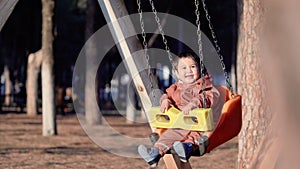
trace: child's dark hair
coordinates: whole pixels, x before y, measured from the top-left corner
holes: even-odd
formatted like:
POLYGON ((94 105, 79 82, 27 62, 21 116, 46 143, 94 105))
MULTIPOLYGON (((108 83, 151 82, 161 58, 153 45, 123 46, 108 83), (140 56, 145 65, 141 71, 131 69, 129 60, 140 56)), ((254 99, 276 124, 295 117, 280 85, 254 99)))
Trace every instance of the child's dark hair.
MULTIPOLYGON (((183 52, 178 55, 178 57, 176 57, 173 61, 174 69, 177 70, 178 64, 179 59, 184 58, 190 58, 196 62, 197 64, 198 69, 200 70, 200 58, 192 51, 185 51, 187 52, 183 52)), ((204 71, 203 69, 204 74, 207 74, 207 71, 204 65, 204 71)))

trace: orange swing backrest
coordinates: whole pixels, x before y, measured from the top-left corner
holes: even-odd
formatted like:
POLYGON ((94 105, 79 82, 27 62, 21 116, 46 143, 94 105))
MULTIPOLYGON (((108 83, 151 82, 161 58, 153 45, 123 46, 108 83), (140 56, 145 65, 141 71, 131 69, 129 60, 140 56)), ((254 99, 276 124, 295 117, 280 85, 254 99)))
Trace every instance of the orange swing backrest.
POLYGON ((219 87, 215 87, 220 91, 221 95, 225 93, 225 104, 223 105, 219 120, 214 130, 210 136, 209 137, 209 145, 207 149, 207 152, 224 143, 236 136, 237 136, 240 131, 242 124, 242 99, 240 95, 234 94, 234 98, 231 98, 231 94, 232 94, 226 86, 217 86, 219 87))

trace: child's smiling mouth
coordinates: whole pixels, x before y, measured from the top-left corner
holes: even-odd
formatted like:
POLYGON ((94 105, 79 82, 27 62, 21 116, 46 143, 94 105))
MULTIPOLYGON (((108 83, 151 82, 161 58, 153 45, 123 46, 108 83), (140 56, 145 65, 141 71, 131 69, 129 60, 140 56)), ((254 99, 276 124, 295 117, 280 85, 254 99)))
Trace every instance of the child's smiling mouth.
POLYGON ((193 78, 195 76, 193 74, 189 74, 184 76, 187 78, 193 78))

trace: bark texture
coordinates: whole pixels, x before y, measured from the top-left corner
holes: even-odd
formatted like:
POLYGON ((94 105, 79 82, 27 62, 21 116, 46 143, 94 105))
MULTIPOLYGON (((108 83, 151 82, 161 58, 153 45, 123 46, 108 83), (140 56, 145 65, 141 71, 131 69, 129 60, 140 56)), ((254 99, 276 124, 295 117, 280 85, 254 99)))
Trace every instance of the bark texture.
MULTIPOLYGON (((85 94, 85 115, 87 123, 87 124, 92 125, 98 125, 102 123, 102 117, 99 111, 97 101, 91 99, 98 98, 96 97, 91 97, 94 95, 98 96, 97 91, 97 87, 93 88, 93 84, 91 83, 96 83, 95 87, 96 86, 97 86, 97 81, 96 77, 93 76, 93 72, 97 71, 99 65, 98 65, 94 63, 98 63, 95 61, 97 56, 97 47, 96 42, 90 42, 86 48, 86 73, 85 94)), ((96 19, 96 11, 98 4, 96 0, 88 0, 87 3, 87 10, 86 31, 85 33, 86 39, 90 38, 95 31, 96 19)))
POLYGON ((28 57, 27 76, 27 82, 26 86, 27 94, 27 104, 26 102, 27 110, 27 114, 33 116, 37 115, 38 111, 38 107, 37 103, 38 97, 38 75, 40 71, 40 68, 42 60, 42 52, 41 50, 37 52, 29 55, 28 57))
POLYGON ((42 14, 43 18, 42 25, 42 53, 43 57, 42 66, 42 101, 43 123, 43 135, 46 136, 57 135, 56 122, 56 117, 54 97, 54 83, 53 66, 54 62, 53 55, 53 26, 52 21, 54 5, 54 0, 42 0, 42 14))
POLYGON ((238 45, 238 59, 237 63, 238 67, 238 91, 243 97, 242 103, 243 121, 242 129, 239 136, 239 147, 238 162, 239 168, 249 168, 251 162, 259 144, 260 144, 262 139, 265 134, 268 123, 268 118, 266 112, 267 107, 264 103, 265 91, 264 83, 261 70, 262 64, 262 55, 260 49, 260 42, 263 6, 261 4, 261 0, 252 0, 250 1, 240 1, 239 7, 242 12, 240 17, 241 21, 240 21, 238 45))
POLYGON ((263 56, 264 60, 264 68, 265 79, 267 79, 268 97, 265 99, 268 99, 271 106, 269 114, 272 114, 272 119, 267 129, 267 133, 257 151, 251 165, 251 168, 256 169, 274 169, 272 168, 281 169, 294 169, 299 168, 299 163, 300 159, 299 155, 300 149, 299 120, 300 122, 299 114, 300 110, 299 101, 300 91, 299 93, 300 78, 299 74, 300 70, 300 64, 299 54, 300 50, 299 46, 300 42, 300 25, 297 21, 300 15, 299 8, 300 2, 296 0, 281 1, 277 0, 271 1, 263 0, 263 6, 265 6, 263 37, 264 44, 262 46, 264 50, 263 56))
POLYGON ((4 105, 8 106, 11 105, 11 100, 12 92, 11 88, 12 90, 12 83, 10 77, 10 72, 8 66, 5 66, 4 69, 5 85, 5 96, 4 105))

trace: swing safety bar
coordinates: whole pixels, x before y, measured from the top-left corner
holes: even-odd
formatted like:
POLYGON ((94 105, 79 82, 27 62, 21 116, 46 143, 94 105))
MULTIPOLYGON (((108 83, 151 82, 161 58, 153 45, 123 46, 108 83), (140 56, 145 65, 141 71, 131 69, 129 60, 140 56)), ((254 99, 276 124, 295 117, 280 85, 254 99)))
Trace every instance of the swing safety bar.
POLYGON ((188 115, 184 115, 181 111, 174 107, 172 107, 166 111, 164 113, 160 112, 160 107, 154 107, 149 110, 149 112, 150 122, 152 127, 157 128, 180 128, 185 130, 202 131, 209 131, 213 129, 214 128, 213 123, 213 114, 211 108, 197 108, 190 111, 188 115))

